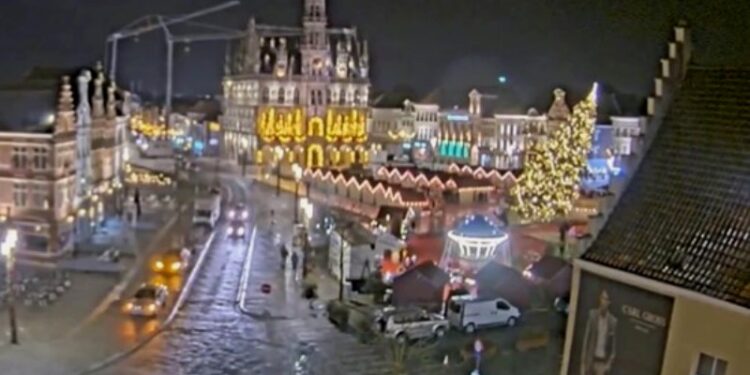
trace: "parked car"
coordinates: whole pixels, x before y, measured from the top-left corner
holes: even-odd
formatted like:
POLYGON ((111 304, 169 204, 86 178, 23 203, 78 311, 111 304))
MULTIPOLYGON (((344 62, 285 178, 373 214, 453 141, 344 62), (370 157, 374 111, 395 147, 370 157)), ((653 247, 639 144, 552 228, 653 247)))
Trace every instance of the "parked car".
POLYGON ((245 222, 238 220, 233 220, 229 225, 227 231, 228 237, 235 239, 244 239, 246 235, 245 222))
POLYGON ((420 309, 409 309, 405 310, 395 310, 385 311, 377 318, 378 328, 385 337, 393 338, 402 343, 412 340, 419 340, 433 338, 442 338, 446 333, 449 327, 449 322, 442 316, 438 314, 432 314, 420 309))
POLYGON ((521 317, 519 309, 511 304, 503 298, 485 299, 478 299, 469 295, 462 295, 451 298, 447 314, 450 325, 468 333, 473 333, 479 328, 498 325, 515 326, 521 317))
POLYGON ((165 306, 167 301, 168 293, 167 289, 164 285, 144 284, 136 292, 133 297, 126 301, 123 307, 123 311, 128 314, 135 316, 155 317, 165 306))

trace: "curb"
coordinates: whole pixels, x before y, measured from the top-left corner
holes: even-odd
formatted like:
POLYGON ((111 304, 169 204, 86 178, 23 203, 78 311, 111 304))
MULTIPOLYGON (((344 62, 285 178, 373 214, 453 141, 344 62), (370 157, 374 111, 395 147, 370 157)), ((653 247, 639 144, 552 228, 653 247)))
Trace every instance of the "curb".
POLYGON ((235 302, 240 312, 241 313, 257 320, 286 320, 291 319, 286 316, 276 315, 272 315, 266 311, 266 312, 262 314, 253 312, 245 305, 247 290, 248 286, 253 254, 255 250, 255 241, 258 228, 256 224, 253 228, 252 234, 246 252, 236 298, 235 302))
POLYGON ((216 232, 213 231, 204 245, 200 256, 196 262, 175 303, 170 313, 153 334, 145 338, 127 350, 114 354, 107 358, 97 363, 92 364, 85 370, 78 373, 80 375, 86 375, 95 373, 115 364, 121 360, 126 358, 142 348, 152 340, 166 330, 173 321, 183 304, 191 288, 215 238, 216 232))

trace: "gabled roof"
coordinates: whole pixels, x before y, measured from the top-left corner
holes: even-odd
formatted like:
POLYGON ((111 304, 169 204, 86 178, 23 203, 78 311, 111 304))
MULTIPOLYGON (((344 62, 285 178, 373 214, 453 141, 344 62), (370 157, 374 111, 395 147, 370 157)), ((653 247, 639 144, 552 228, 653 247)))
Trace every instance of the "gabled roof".
POLYGON ((750 103, 750 69, 709 68, 691 67, 645 158, 597 238, 582 258, 586 260, 691 290, 750 309, 750 115, 747 110, 750 103))
POLYGON ((415 278, 424 280, 432 286, 437 289, 443 288, 450 280, 449 275, 439 267, 430 261, 425 261, 409 269, 394 279, 394 283, 398 280, 409 280, 415 278))

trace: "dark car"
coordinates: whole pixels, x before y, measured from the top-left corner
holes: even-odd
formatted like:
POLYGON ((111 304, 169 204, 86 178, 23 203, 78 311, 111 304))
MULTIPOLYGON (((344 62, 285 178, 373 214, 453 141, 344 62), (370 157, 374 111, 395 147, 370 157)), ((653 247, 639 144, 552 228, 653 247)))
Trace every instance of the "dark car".
POLYGON ((228 211, 227 215, 229 220, 247 220, 249 216, 249 211, 244 203, 238 203, 231 207, 228 211))
POLYGON ((189 252, 183 252, 182 249, 171 249, 154 256, 150 265, 152 270, 157 273, 164 274, 179 274, 187 268, 189 260, 189 252))
POLYGON ((123 312, 135 316, 154 317, 163 309, 167 302, 168 292, 165 286, 159 285, 143 284, 136 292, 133 297, 127 300, 123 306, 123 312))

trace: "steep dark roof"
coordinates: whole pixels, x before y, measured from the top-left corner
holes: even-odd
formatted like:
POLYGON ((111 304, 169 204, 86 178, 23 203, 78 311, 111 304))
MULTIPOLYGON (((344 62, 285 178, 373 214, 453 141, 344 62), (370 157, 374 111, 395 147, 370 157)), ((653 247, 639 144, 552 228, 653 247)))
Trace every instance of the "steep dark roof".
POLYGON ((430 261, 425 261, 406 271, 394 279, 394 283, 397 280, 409 280, 415 278, 424 280, 435 288, 438 289, 442 288, 449 282, 450 278, 448 274, 439 267, 430 261))
POLYGON ((645 158, 598 237, 582 258, 597 263, 688 289, 742 306, 750 308, 750 114, 747 110, 750 99, 750 69, 706 68, 692 66, 645 158))

